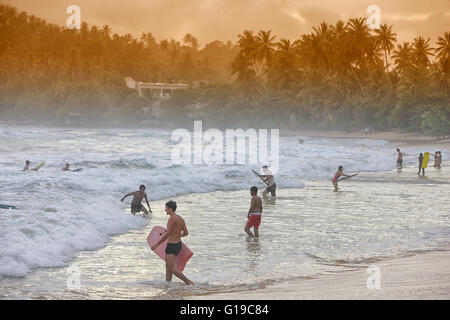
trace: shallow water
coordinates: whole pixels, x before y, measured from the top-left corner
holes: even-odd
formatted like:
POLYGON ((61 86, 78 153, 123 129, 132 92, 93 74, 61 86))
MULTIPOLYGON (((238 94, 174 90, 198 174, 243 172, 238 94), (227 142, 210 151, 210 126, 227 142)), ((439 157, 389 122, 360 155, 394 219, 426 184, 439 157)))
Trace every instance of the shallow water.
POLYGON ((246 290, 293 278, 317 276, 324 273, 347 270, 360 265, 371 264, 382 258, 399 256, 424 251, 449 249, 450 227, 449 199, 450 189, 450 171, 445 167, 440 170, 429 168, 426 179, 417 177, 414 167, 407 167, 400 172, 396 170, 374 173, 363 173, 349 181, 339 183, 341 189, 338 193, 332 192, 331 182, 321 180, 306 180, 304 188, 280 189, 276 200, 264 200, 264 210, 259 239, 246 237, 243 229, 250 199, 248 191, 220 191, 202 194, 192 194, 176 197, 180 214, 185 218, 190 234, 184 241, 194 251, 194 255, 188 263, 184 273, 197 284, 194 288, 185 285, 175 277, 171 285, 164 282, 164 263, 147 247, 146 238, 153 225, 166 225, 167 217, 163 210, 164 201, 153 201, 154 214, 150 220, 137 215, 146 225, 140 229, 115 236, 107 246, 98 250, 80 252, 68 267, 60 268, 38 269, 25 278, 5 278, 0 281, 0 298, 129 299, 171 299, 217 292, 246 290), (73 291, 67 289, 68 278, 72 267, 80 268, 81 276, 81 288, 73 291))

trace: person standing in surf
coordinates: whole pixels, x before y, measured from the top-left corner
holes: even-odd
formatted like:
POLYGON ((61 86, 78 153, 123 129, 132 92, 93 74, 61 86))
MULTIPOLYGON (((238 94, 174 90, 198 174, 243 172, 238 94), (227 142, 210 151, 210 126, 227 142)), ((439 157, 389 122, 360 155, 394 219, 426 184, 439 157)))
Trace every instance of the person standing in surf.
POLYGON ((131 204, 131 213, 134 214, 138 213, 142 211, 146 216, 149 212, 152 213, 145 189, 146 189, 145 185, 141 185, 138 191, 133 192, 126 195, 121 199, 121 203, 122 202, 129 196, 133 196, 133 198, 131 204), (144 198, 146 202, 148 207, 148 211, 142 204, 142 201, 144 198))
POLYGON ((245 227, 245 232, 251 237, 259 237, 259 234, 258 230, 261 222, 262 210, 263 212, 262 202, 261 198, 257 194, 259 189, 255 186, 250 188, 250 193, 252 197, 249 211, 247 217, 247 221, 245 227), (252 226, 254 230, 254 234, 249 230, 252 226))
POLYGON ((398 157, 397 162, 397 168, 401 168, 400 169, 402 168, 402 157, 403 155, 399 148, 397 148, 398 157))
POLYGON ((434 155, 432 154, 431 154, 434 158, 434 167, 440 169, 441 159, 442 161, 442 156, 441 151, 436 151, 434 155))
POLYGON ((342 165, 338 167, 338 171, 335 174, 332 180, 332 182, 334 186, 335 190, 333 191, 337 192, 338 190, 338 179, 342 176, 344 176, 350 178, 350 176, 344 173, 343 172, 343 167, 342 165))
POLYGON ((420 177, 420 173, 422 170, 422 176, 425 176, 425 170, 426 169, 422 168, 422 165, 424 157, 422 153, 420 153, 418 159, 418 170, 419 168, 418 174, 420 177))
POLYGON ((268 168, 268 166, 263 166, 262 170, 263 168, 264 175, 261 175, 262 179, 266 182, 268 186, 267 187, 263 192, 263 197, 266 197, 267 193, 270 192, 272 197, 276 197, 276 185, 274 177, 272 173, 268 168))
POLYGON ((184 220, 180 215, 176 214, 177 205, 175 201, 170 201, 165 204, 165 211, 170 217, 167 223, 167 231, 156 244, 150 248, 154 251, 162 243, 167 240, 167 245, 165 250, 166 272, 166 281, 170 282, 172 279, 172 275, 176 276, 187 284, 194 285, 194 282, 190 280, 181 272, 174 268, 176 258, 182 248, 182 243, 181 238, 186 236, 189 234, 184 220))

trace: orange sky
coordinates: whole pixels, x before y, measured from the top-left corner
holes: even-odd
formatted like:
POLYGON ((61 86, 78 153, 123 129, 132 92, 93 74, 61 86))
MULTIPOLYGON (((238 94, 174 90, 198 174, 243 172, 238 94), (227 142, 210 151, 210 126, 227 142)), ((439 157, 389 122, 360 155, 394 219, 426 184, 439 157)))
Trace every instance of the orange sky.
POLYGON ((337 0, 333 1, 327 0, 108 0, 0 0, 1 3, 6 3, 60 25, 64 25, 67 18, 66 9, 70 4, 80 5, 82 21, 101 26, 107 24, 111 26, 114 32, 121 34, 129 32, 138 37, 143 32, 151 32, 157 40, 172 38, 179 40, 187 33, 191 33, 198 38, 201 46, 212 40, 235 41, 239 33, 246 29, 258 31, 271 29, 278 39, 282 37, 293 39, 311 31, 312 27, 324 21, 334 23, 339 19, 368 16, 365 9, 370 5, 378 5, 381 10, 381 23, 394 24, 394 29, 401 41, 409 41, 419 34, 430 38, 433 42, 446 31, 450 31, 450 0, 337 0))

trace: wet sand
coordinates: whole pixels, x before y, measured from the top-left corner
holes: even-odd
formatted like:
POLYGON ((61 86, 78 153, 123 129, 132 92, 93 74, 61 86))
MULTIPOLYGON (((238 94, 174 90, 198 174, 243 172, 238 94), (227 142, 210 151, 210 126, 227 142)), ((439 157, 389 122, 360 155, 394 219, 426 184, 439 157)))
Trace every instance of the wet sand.
POLYGON ((271 285, 258 290, 214 294, 203 296, 194 296, 186 299, 237 300, 268 300, 335 299, 339 300, 350 299, 364 300, 369 299, 450 299, 450 251, 431 252, 405 257, 387 260, 364 266, 355 267, 355 270, 331 274, 325 274, 317 278, 309 279, 299 279, 271 285), (380 276, 379 288, 376 281, 370 281, 378 268, 380 276))

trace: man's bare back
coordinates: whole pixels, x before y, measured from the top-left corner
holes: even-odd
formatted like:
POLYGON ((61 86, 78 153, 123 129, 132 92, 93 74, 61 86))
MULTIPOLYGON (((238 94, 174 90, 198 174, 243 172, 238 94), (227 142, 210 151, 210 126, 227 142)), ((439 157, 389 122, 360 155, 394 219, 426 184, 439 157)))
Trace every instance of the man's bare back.
POLYGON ((262 206, 262 202, 261 198, 257 195, 256 195, 251 198, 251 205, 249 210, 249 214, 254 213, 262 213, 263 210, 262 206))

